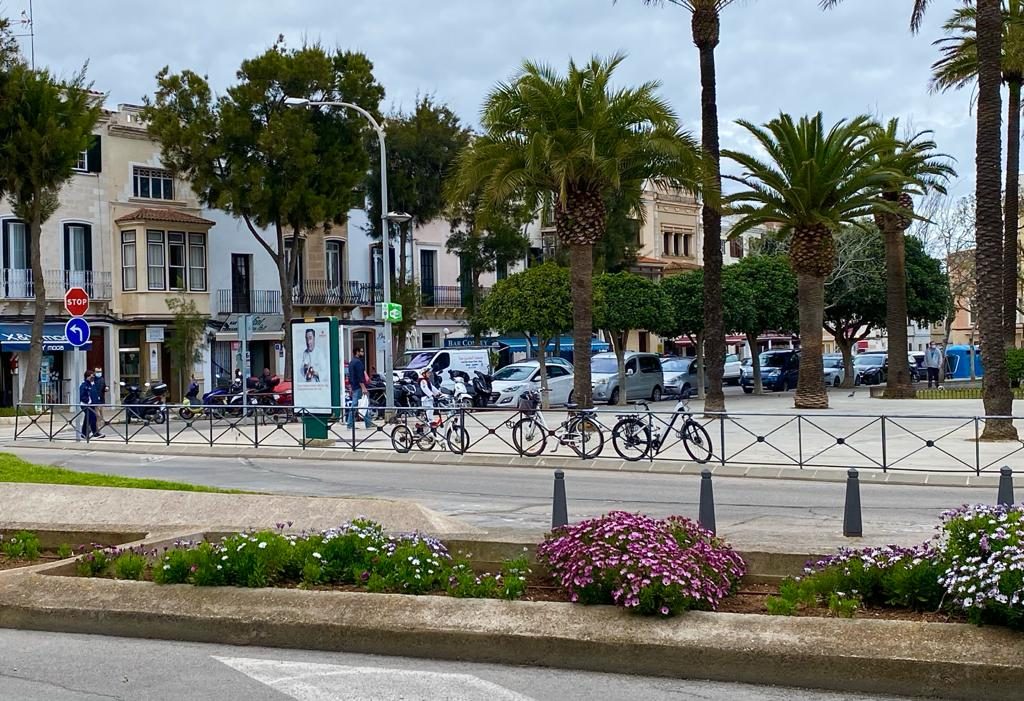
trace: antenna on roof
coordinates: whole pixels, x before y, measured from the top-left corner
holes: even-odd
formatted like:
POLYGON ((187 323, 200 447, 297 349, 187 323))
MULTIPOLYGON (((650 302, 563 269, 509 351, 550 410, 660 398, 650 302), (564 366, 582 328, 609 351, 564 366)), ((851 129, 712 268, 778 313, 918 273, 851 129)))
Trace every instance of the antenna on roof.
POLYGON ((34 23, 33 0, 28 0, 28 11, 22 10, 19 22, 22 28, 26 30, 24 33, 15 35, 17 37, 30 37, 30 54, 31 66, 34 71, 35 66, 34 45, 34 23))

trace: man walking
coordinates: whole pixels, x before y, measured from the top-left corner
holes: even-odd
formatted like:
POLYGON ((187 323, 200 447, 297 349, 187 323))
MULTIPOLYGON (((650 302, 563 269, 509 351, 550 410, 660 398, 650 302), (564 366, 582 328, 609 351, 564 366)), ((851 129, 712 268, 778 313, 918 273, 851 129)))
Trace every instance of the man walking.
POLYGON ((929 343, 926 353, 925 362, 927 371, 928 385, 929 390, 933 385, 933 380, 935 388, 939 388, 939 372, 942 362, 942 353, 935 343, 929 343))
MULTIPOLYGON (((352 405, 347 422, 348 428, 353 428, 360 400, 367 392, 364 356, 364 348, 356 348, 348 367, 348 381, 351 389, 352 399, 352 405)), ((366 428, 373 428, 373 423, 371 418, 372 410, 367 406, 364 410, 364 420, 366 428)))
POLYGON ((102 368, 98 367, 94 370, 93 391, 93 407, 98 425, 105 425, 105 419, 103 406, 106 402, 107 385, 103 377, 103 373, 102 368))
POLYGON ((93 371, 86 370, 83 381, 79 388, 79 400, 83 411, 82 438, 87 440, 90 438, 101 438, 104 436, 98 432, 97 428, 93 397, 94 379, 94 375, 93 371))

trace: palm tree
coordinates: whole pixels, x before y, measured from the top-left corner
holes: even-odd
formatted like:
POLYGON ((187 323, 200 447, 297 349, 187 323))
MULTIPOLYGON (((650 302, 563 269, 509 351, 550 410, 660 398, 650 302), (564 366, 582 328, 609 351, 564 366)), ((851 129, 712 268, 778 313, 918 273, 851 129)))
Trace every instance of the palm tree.
POLYGON ((483 207, 516 200, 534 208, 547 198, 554 198, 555 226, 560 242, 569 249, 573 312, 574 364, 574 398, 581 407, 592 406, 590 363, 593 326, 593 246, 605 236, 608 200, 615 192, 633 196, 632 210, 640 210, 639 185, 647 179, 662 185, 698 190, 700 154, 693 139, 682 131, 670 105, 655 94, 660 84, 651 81, 634 88, 611 88, 611 77, 625 56, 616 55, 605 61, 595 58, 581 66, 571 61, 565 77, 544 65, 528 62, 511 82, 498 84, 485 100, 481 117, 483 132, 460 156, 449 194, 457 202, 471 192, 480 192, 483 207))
MULTIPOLYGON (((911 31, 915 33, 920 29, 924 14, 931 0, 914 0, 914 4, 912 9, 911 22, 911 31)), ((820 0, 820 6, 824 9, 830 9, 840 4, 843 0, 820 0)))
MULTIPOLYGON (((1008 88, 1007 127, 1006 133, 1007 145, 1004 199, 1002 310, 1005 343, 1009 348, 1015 345, 1018 296, 1018 252, 1019 182, 1022 93, 1024 82, 1024 0, 1003 0, 1002 77, 1008 88)), ((940 47, 942 57, 932 65, 933 77, 930 86, 933 91, 945 91, 973 85, 978 75, 977 29, 977 9, 972 2, 957 9, 942 27, 948 36, 932 43, 940 47)))
MULTIPOLYGON (((706 196, 702 210, 704 291, 704 357, 708 388, 705 401, 705 411, 725 411, 725 402, 722 384, 726 351, 723 319, 722 276, 723 256, 721 242, 722 231, 721 216, 717 201, 721 188, 720 161, 720 146, 716 89, 715 49, 720 40, 720 11, 737 0, 667 0, 690 12, 692 39, 699 52, 702 127, 701 142, 705 160, 706 178, 704 185, 706 196)), ((665 0, 642 0, 647 4, 663 4, 665 0)))
POLYGON ((882 210, 875 212, 875 221, 884 238, 886 262, 886 320, 889 354, 888 360, 889 368, 885 397, 890 398, 912 398, 916 395, 912 384, 907 353, 907 284, 905 263, 904 234, 913 219, 913 195, 923 195, 932 190, 944 193, 944 182, 956 173, 949 164, 949 157, 935 152, 936 146, 931 139, 932 132, 924 131, 913 134, 904 139, 899 139, 899 119, 893 119, 875 135, 881 146, 878 158, 881 166, 892 170, 900 175, 883 186, 882 197, 897 209, 898 213, 882 210))
POLYGON ((761 128, 743 120, 738 121, 768 154, 767 160, 727 149, 722 153, 744 169, 740 176, 725 176, 742 184, 746 188, 723 199, 732 212, 742 215, 733 229, 735 236, 762 224, 779 224, 779 235, 789 237, 789 258, 798 280, 798 292, 801 347, 799 378, 795 398, 795 408, 815 409, 828 408, 828 397, 823 381, 822 340, 825 278, 832 272, 835 255, 834 233, 843 223, 864 228, 863 218, 879 212, 898 214, 899 208, 885 199, 881 193, 901 176, 887 167, 882 159, 886 145, 877 135, 880 127, 866 115, 839 122, 826 132, 821 113, 795 121, 784 113, 761 128))

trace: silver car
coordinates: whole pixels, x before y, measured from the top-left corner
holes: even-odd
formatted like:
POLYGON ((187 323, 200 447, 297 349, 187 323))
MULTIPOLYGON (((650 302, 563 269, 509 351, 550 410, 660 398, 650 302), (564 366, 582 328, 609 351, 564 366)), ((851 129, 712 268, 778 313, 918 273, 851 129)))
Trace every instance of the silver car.
POLYGON ((845 378, 845 369, 843 359, 841 355, 827 355, 823 357, 824 371, 824 384, 827 386, 837 387, 841 385, 845 378))
MULTIPOLYGON (((649 399, 653 401, 660 401, 664 391, 664 380, 659 357, 652 353, 626 352, 624 357, 626 374, 627 399, 649 399)), ((620 396, 617 360, 614 353, 599 353, 593 356, 591 367, 593 400, 617 404, 620 396)))

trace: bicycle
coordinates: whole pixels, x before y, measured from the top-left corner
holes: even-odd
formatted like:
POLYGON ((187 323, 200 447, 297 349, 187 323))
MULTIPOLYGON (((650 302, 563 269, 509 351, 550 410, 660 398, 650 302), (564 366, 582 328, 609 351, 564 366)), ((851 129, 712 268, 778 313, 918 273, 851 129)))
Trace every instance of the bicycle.
POLYGON ((463 454, 469 446, 469 436, 459 412, 453 411, 454 405, 445 394, 438 398, 440 404, 436 407, 441 415, 448 414, 439 424, 435 425, 427 421, 424 412, 418 410, 413 430, 405 422, 396 425, 391 434, 391 441, 394 449, 400 453, 409 453, 414 444, 421 450, 430 451, 438 444, 455 454, 463 454))
MULTIPOLYGON (((671 420, 662 435, 660 428, 654 428, 654 415, 648 411, 646 422, 639 414, 621 415, 612 430, 612 444, 617 454, 623 459, 629 461, 638 461, 646 457, 651 460, 664 448, 669 437, 673 435, 673 428, 679 418, 683 417, 683 424, 674 434, 681 440, 687 453, 696 463, 703 464, 709 462, 712 456, 712 445, 710 436, 705 428, 694 419, 688 404, 689 393, 684 393, 677 404, 671 420)), ((648 409, 646 402, 637 403, 648 409)))
POLYGON ((570 414, 554 431, 550 430, 542 412, 537 409, 539 405, 539 394, 535 391, 529 391, 521 395, 519 408, 524 414, 516 421, 511 419, 505 423, 512 431, 512 441, 517 451, 523 456, 536 457, 542 454, 546 448, 549 435, 557 440, 551 453, 554 453, 560 445, 569 446, 579 457, 590 459, 597 457, 604 447, 605 439, 593 410, 575 411, 578 405, 571 403, 565 405, 570 414))

